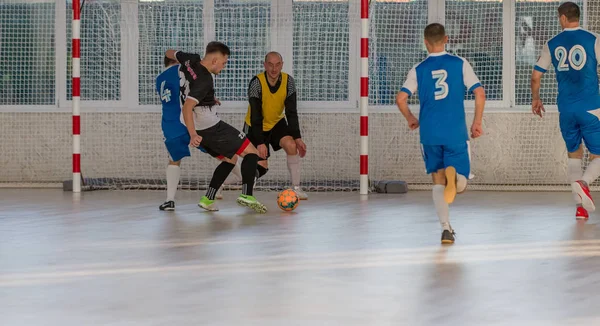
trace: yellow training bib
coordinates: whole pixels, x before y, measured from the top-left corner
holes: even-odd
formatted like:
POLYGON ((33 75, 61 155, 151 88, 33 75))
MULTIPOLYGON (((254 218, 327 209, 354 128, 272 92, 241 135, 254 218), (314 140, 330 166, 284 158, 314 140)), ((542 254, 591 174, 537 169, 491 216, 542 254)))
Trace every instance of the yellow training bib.
MULTIPOLYGON (((265 72, 256 75, 261 85, 262 101, 263 131, 270 131, 279 121, 285 117, 284 109, 285 107, 284 103, 287 95, 287 90, 288 74, 281 72, 281 83, 278 89, 275 93, 271 93, 265 72)), ((245 120, 247 125, 251 126, 251 118, 250 120, 251 109, 249 104, 245 120)))

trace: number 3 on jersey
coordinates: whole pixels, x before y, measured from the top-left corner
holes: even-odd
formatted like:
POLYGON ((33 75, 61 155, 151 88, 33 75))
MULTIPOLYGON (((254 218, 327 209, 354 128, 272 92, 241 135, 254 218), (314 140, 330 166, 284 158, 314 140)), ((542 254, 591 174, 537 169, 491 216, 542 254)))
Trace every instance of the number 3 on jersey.
POLYGON ((587 60, 585 49, 580 45, 575 45, 567 52, 566 48, 561 46, 557 47, 554 52, 558 64, 557 71, 567 71, 570 69, 569 66, 576 70, 580 70, 584 67, 587 60), (569 61, 567 64, 567 57, 569 61))
POLYGON ((439 69, 441 70, 436 70, 432 71, 432 76, 435 81, 435 100, 441 100, 447 97, 448 93, 448 84, 446 83, 447 75, 447 71, 443 69, 439 69))

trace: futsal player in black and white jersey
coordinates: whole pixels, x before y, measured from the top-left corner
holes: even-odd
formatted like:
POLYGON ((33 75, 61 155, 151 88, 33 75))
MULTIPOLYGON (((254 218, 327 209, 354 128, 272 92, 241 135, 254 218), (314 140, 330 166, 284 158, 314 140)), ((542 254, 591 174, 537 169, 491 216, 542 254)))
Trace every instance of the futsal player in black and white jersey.
POLYGON ((218 42, 210 42, 206 48, 205 55, 202 59, 199 54, 192 54, 168 49, 165 55, 169 58, 177 60, 181 64, 180 71, 185 77, 184 89, 185 99, 182 110, 181 119, 185 125, 190 136, 190 145, 194 147, 201 146, 212 156, 221 159, 222 163, 215 169, 206 194, 198 203, 201 208, 211 211, 216 211, 215 199, 216 193, 233 169, 239 157, 245 158, 241 163, 242 183, 242 194, 237 198, 237 203, 243 206, 249 207, 260 213, 265 213, 268 209, 253 196, 253 191, 258 159, 258 151, 250 142, 244 133, 221 120, 217 115, 214 85, 212 74, 218 75, 226 65, 230 52, 229 48, 225 44, 218 42))
MULTIPOLYGON (((185 97, 182 92, 182 87, 185 83, 185 78, 180 71, 180 66, 177 61, 165 57, 165 70, 156 77, 156 90, 160 97, 162 109, 161 122, 161 127, 165 141, 165 145, 169 154, 169 163, 166 170, 167 188, 167 200, 158 208, 162 211, 171 211, 175 210, 175 196, 180 179, 180 163, 183 158, 191 156, 189 145, 190 143, 190 136, 185 125, 181 121, 181 110, 185 97)), ((239 159, 230 176, 241 180, 240 160, 239 159)), ((206 152, 201 146, 199 150, 206 152)), ((215 198, 219 199, 219 192, 215 198)))

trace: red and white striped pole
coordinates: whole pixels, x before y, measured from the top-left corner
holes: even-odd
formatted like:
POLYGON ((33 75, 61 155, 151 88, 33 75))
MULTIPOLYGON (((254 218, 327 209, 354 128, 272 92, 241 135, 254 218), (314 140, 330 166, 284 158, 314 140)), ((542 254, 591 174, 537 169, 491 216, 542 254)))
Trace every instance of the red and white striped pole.
POLYGON ((369 4, 370 0, 361 0, 361 37, 360 50, 361 54, 360 103, 359 105, 360 109, 360 195, 368 194, 369 190, 368 165, 368 92, 369 88, 368 67, 368 48, 369 20, 368 16, 369 12, 369 4))
POLYGON ((72 3, 73 16, 72 25, 72 111, 73 145, 73 155, 72 159, 73 177, 72 185, 74 194, 81 192, 80 138, 80 4, 79 0, 73 0, 72 3))

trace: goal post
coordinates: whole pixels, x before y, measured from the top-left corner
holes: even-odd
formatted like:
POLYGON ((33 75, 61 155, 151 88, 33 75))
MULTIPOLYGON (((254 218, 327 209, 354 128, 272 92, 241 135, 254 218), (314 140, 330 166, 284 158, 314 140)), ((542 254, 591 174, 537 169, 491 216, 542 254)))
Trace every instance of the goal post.
POLYGON ((369 43, 369 10, 370 0, 361 0, 361 31, 360 54, 360 67, 361 71, 360 78, 360 161, 360 194, 365 195, 369 193, 369 182, 368 153, 369 155, 368 138, 369 123, 368 116, 369 84, 369 73, 368 69, 369 51, 368 47, 369 43))
POLYGON ((80 71, 80 43, 80 15, 81 9, 79 0, 73 0, 72 3, 72 59, 72 117, 73 149, 72 167, 73 171, 72 182, 72 190, 75 194, 81 192, 81 145, 80 140, 81 136, 80 117, 80 96, 81 92, 80 71))

